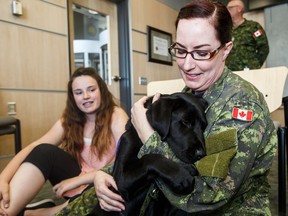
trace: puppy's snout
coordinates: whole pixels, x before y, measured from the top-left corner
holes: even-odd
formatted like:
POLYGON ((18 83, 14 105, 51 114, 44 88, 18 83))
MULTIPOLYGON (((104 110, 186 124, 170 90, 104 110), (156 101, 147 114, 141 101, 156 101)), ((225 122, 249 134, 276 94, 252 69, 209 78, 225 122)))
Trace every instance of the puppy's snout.
POLYGON ((206 156, 206 152, 203 150, 196 150, 195 155, 196 159, 199 160, 205 156, 206 156))

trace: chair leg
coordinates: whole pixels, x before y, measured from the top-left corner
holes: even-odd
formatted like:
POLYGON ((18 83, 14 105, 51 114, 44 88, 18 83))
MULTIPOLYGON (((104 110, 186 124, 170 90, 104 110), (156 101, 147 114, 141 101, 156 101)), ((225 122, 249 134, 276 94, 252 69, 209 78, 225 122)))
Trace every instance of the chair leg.
POLYGON ((286 155, 286 150, 287 128, 285 127, 279 127, 278 132, 277 130, 278 138, 278 199, 279 207, 278 205, 279 216, 284 215, 286 215, 286 167, 285 169, 286 163, 285 159, 286 155))
POLYGON ((15 131, 14 135, 15 139, 15 154, 16 154, 20 151, 22 147, 21 138, 21 124, 19 119, 17 119, 15 127, 15 131))

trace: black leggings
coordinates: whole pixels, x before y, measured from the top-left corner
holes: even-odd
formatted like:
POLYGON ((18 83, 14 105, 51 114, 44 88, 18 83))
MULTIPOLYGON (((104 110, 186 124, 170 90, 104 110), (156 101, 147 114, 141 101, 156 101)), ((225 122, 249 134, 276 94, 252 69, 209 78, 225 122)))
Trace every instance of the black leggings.
POLYGON ((48 144, 41 144, 36 146, 26 158, 23 162, 28 162, 33 164, 40 169, 45 179, 50 181, 53 186, 63 180, 77 176, 82 172, 76 160, 70 155, 63 150, 58 147, 54 145, 48 144))

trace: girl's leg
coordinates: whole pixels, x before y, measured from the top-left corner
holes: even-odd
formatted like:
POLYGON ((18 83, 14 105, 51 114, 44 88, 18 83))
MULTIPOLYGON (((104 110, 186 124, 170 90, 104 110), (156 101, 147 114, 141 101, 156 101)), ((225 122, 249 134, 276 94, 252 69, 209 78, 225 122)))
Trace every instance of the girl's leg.
POLYGON ((24 162, 28 162, 33 164, 40 169, 45 179, 50 181, 53 186, 63 180, 77 176, 80 174, 81 170, 79 165, 72 156, 67 153, 58 147, 50 144, 41 144, 34 148, 32 152, 27 157, 24 162))
POLYGON ((73 177, 79 175, 81 171, 77 162, 69 155, 61 149, 56 146, 49 144, 41 144, 34 148, 19 168, 13 177, 10 183, 10 205, 8 209, 5 209, 9 216, 16 216, 37 194, 40 190, 47 179, 54 185, 65 179, 73 177))
POLYGON ((9 190, 10 197, 10 201, 9 208, 6 209, 2 207, 6 212, 10 216, 16 216, 26 205, 28 203, 32 200, 34 196, 38 193, 45 182, 44 176, 38 168, 32 164, 28 163, 23 163, 19 168, 12 179, 10 183, 10 192, 9 190))

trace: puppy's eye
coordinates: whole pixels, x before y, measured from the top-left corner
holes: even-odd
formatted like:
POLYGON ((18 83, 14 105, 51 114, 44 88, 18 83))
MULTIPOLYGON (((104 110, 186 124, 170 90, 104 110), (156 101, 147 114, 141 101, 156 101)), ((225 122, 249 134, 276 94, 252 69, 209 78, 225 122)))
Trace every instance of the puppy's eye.
POLYGON ((192 127, 192 122, 186 120, 182 120, 182 124, 187 127, 190 128, 192 127))

